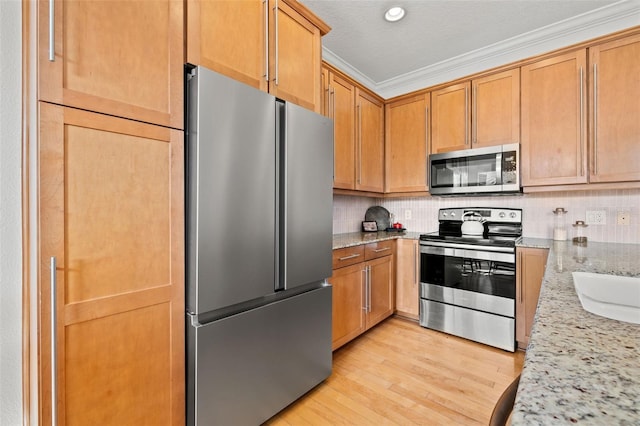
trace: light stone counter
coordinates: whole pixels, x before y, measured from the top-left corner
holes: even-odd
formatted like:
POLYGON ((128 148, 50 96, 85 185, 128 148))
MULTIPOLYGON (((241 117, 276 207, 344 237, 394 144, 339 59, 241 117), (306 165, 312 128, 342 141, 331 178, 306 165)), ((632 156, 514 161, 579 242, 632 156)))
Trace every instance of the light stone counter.
POLYGON ((403 239, 418 239, 421 233, 417 232, 383 232, 361 232, 338 234, 333 235, 333 249, 336 249, 355 246, 379 241, 402 238, 403 239))
MULTIPOLYGON (((547 240, 550 251, 533 328, 515 403, 512 419, 513 425, 555 425, 559 424, 640 425, 640 325, 612 320, 589 313, 583 309, 575 292, 571 272, 579 271, 640 277, 640 245, 589 242, 587 247, 574 246, 571 242, 556 242, 547 240)), ((524 239, 522 246, 544 247, 544 240, 524 239)))

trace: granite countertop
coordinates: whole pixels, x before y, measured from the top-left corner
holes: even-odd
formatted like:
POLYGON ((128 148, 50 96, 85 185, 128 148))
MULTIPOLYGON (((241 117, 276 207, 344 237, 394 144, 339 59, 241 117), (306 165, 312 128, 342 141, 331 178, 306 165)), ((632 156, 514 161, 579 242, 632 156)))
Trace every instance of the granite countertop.
POLYGON ((386 240, 402 238, 403 239, 419 239, 421 232, 410 232, 406 231, 402 232, 388 232, 382 231, 380 232, 360 232, 337 234, 333 234, 333 249, 336 249, 355 246, 375 242, 386 240))
MULTIPOLYGON (((640 424, 640 325, 612 320, 589 313, 583 309, 575 292, 571 272, 579 271, 640 277, 640 245, 589 242, 585 248, 568 242, 546 241, 550 251, 530 341, 527 351, 512 417, 512 425, 582 424, 623 425, 640 424)), ((544 247, 545 240, 523 239, 522 246, 544 247)))

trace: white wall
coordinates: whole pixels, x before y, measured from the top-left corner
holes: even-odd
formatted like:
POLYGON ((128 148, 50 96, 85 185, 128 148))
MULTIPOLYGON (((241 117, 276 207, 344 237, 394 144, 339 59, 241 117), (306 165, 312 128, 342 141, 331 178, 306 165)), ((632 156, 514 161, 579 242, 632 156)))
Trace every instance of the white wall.
POLYGON ((0 0, 0 82, 0 425, 18 425, 22 423, 21 366, 21 294, 22 290, 21 273, 21 107, 21 4, 19 0, 0 0))
MULTIPOLYGON (((564 207, 568 212, 567 224, 580 220, 585 220, 586 210, 604 210, 608 216, 606 225, 586 227, 585 235, 592 241, 640 244, 640 189, 630 190, 586 191, 558 192, 527 194, 518 196, 470 197, 433 197, 398 199, 379 199, 358 197, 334 196, 334 217, 333 228, 335 234, 359 231, 367 208, 374 205, 381 205, 395 215, 397 221, 403 224, 409 231, 422 232, 436 231, 438 227, 437 215, 440 208, 461 207, 506 207, 523 209, 523 234, 528 237, 551 238, 554 219, 552 211, 557 207, 564 207), (631 213, 631 224, 626 226, 616 224, 617 211, 627 211, 631 213), (405 211, 410 209, 412 220, 405 219, 405 211)), ((569 228, 569 236, 573 235, 573 228, 569 228)))

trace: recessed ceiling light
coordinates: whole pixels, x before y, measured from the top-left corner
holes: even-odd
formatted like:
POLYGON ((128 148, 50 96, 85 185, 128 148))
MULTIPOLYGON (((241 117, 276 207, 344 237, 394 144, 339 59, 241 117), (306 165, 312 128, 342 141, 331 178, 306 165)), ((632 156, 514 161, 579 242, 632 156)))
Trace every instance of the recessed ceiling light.
POLYGON ((395 22, 400 20, 405 16, 405 12, 404 8, 397 6, 393 7, 392 7, 387 10, 384 16, 385 20, 389 22, 395 22))

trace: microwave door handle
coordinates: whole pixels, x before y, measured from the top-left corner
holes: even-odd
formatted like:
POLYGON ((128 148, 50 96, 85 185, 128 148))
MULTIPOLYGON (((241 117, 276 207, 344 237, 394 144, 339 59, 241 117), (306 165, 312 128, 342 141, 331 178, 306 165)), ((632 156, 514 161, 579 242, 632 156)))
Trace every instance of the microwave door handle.
POLYGON ((502 159, 503 155, 502 152, 500 152, 496 154, 496 185, 502 185, 502 159))

